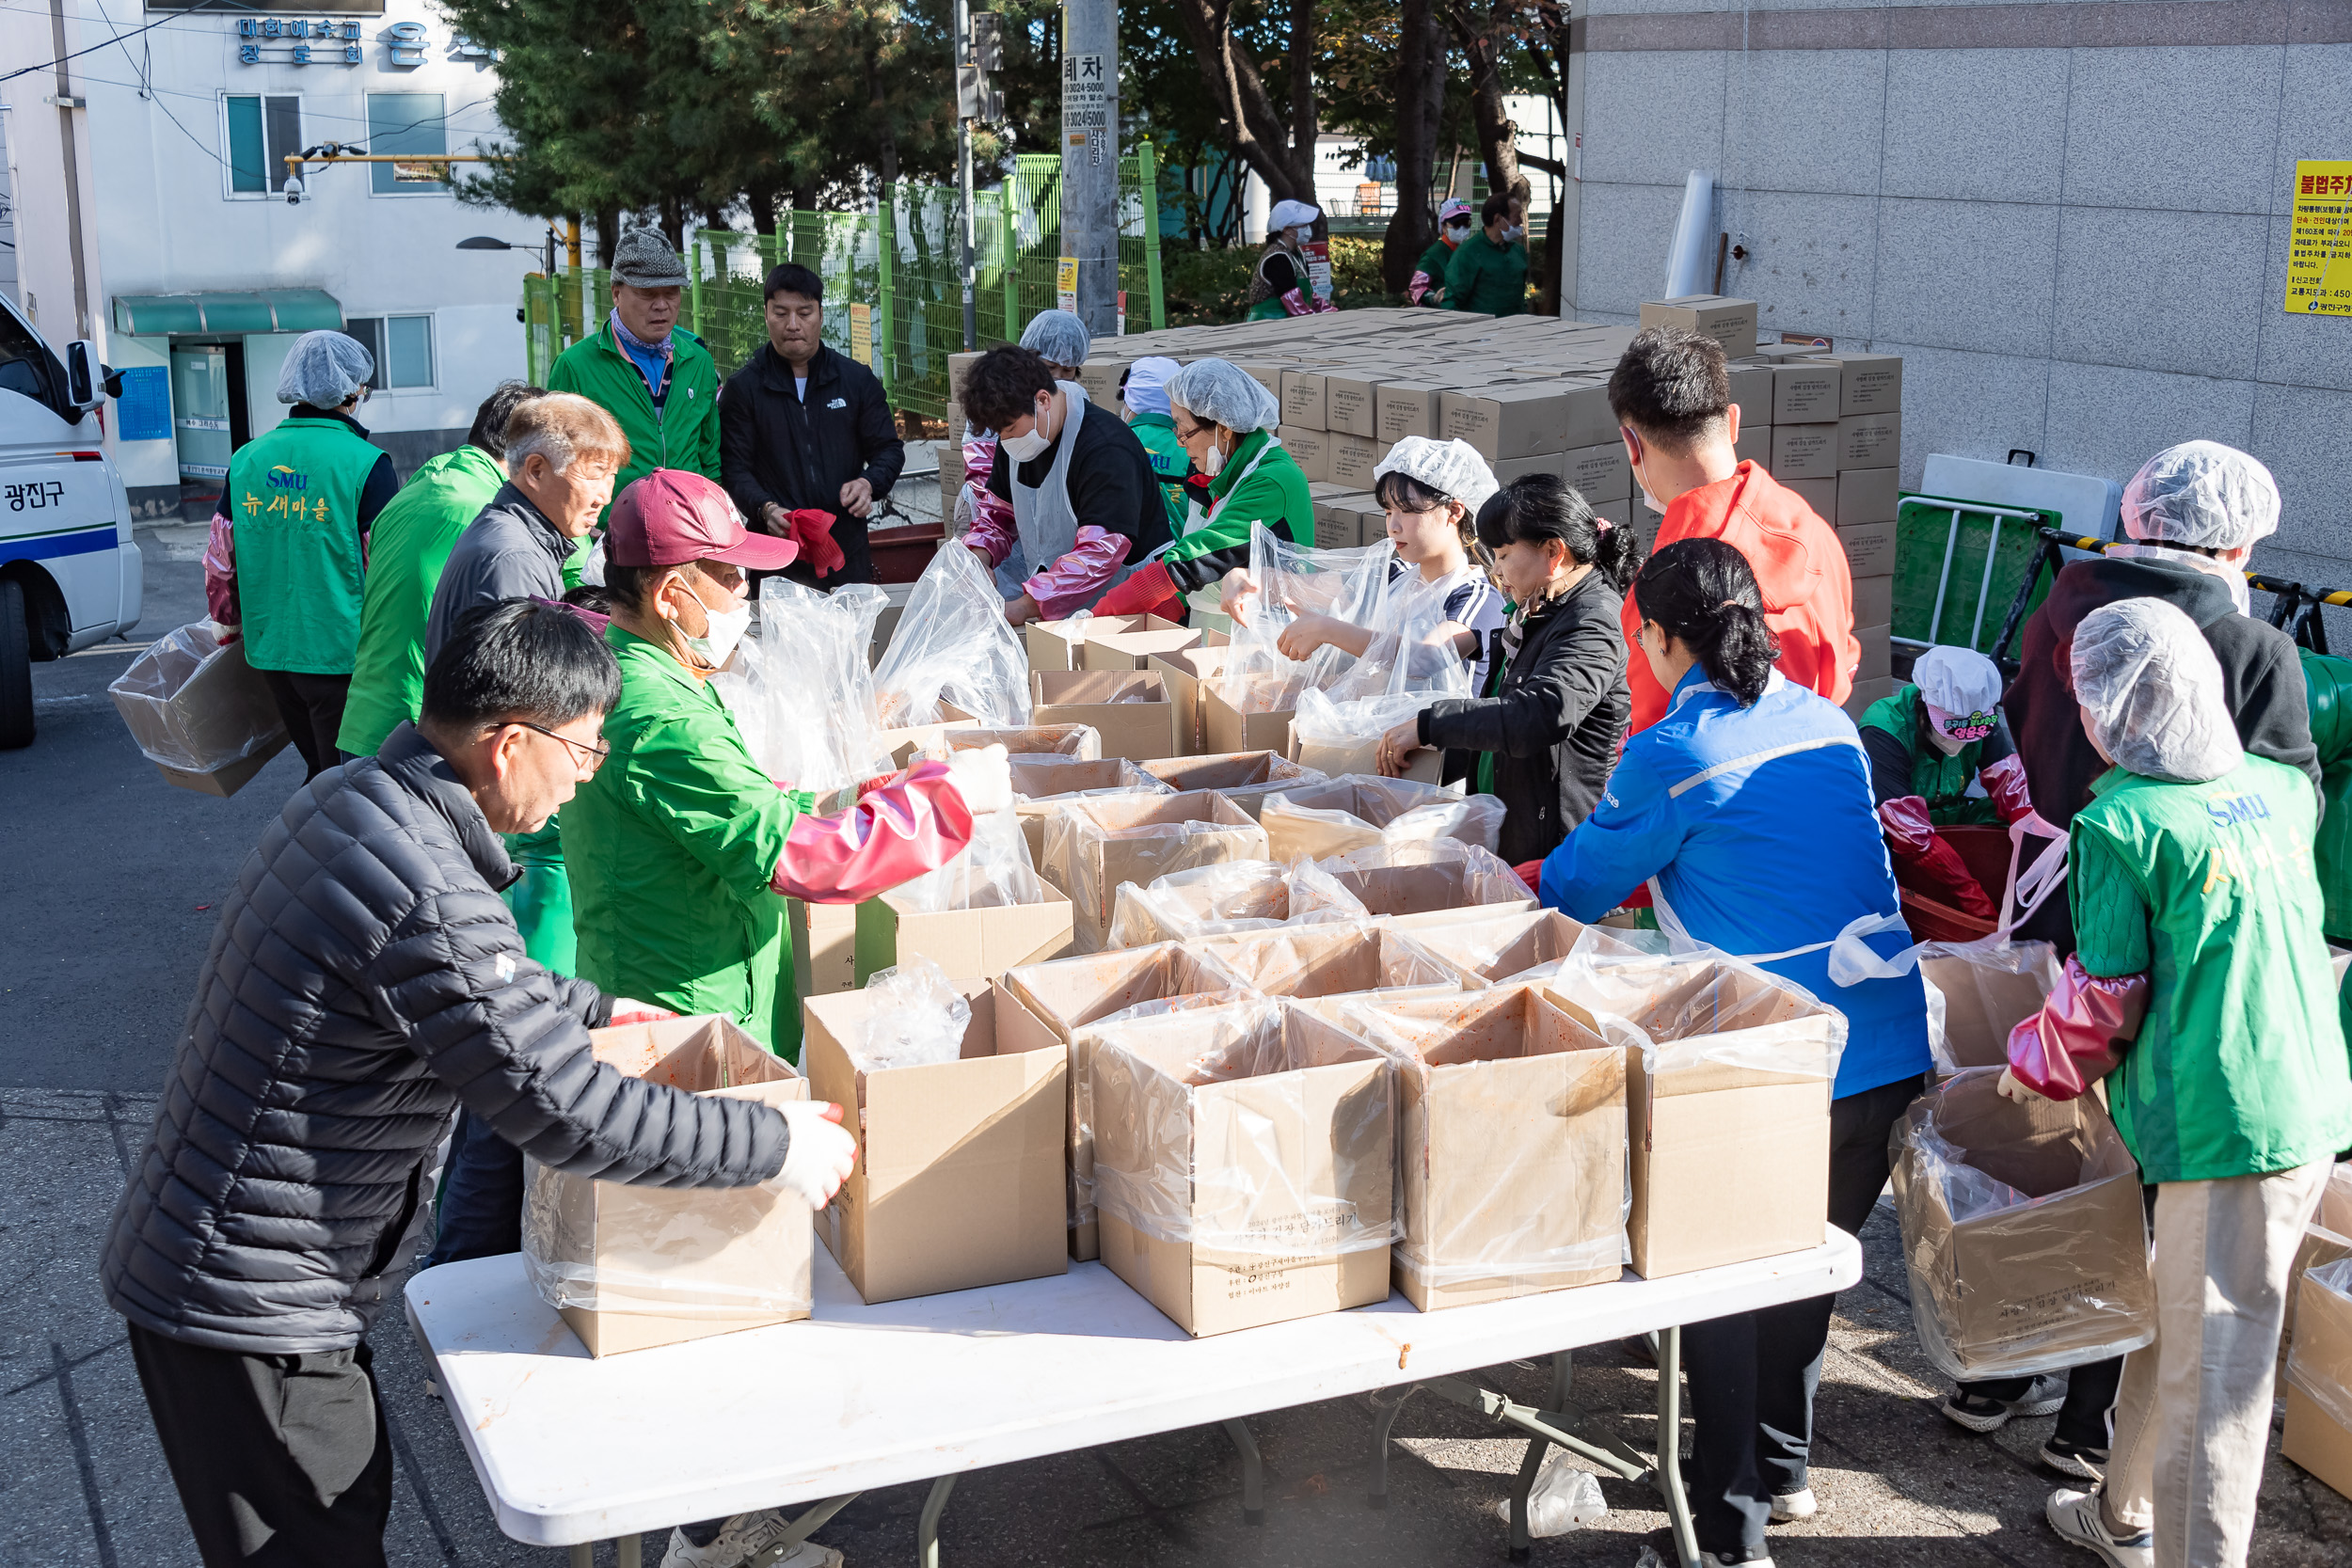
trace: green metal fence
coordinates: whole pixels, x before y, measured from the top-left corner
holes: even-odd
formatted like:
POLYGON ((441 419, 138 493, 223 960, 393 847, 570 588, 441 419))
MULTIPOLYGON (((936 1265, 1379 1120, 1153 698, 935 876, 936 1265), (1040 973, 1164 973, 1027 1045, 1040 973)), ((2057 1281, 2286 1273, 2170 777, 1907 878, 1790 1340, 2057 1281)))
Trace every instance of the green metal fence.
MULTIPOLYGON (((794 212, 769 236, 705 228, 691 235, 686 323, 710 348, 723 378, 746 362, 766 340, 761 283, 771 267, 789 261, 811 267, 825 287, 825 343, 843 354, 854 354, 852 305, 868 308, 872 363, 896 409, 931 420, 945 420, 947 403, 947 356, 963 348, 959 196, 953 187, 899 181, 873 214, 794 212)), ((1020 157, 1003 187, 975 193, 977 346, 1015 341, 1031 318, 1056 305, 1060 236, 1060 160, 1041 155, 1020 157)), ((1120 165, 1120 279, 1136 330, 1164 326, 1154 159, 1148 141, 1120 165)), ((524 308, 527 356, 533 381, 542 384, 554 356, 581 334, 579 274, 526 280, 524 308)), ((606 273, 588 273, 590 326, 603 319, 609 295, 606 273)))

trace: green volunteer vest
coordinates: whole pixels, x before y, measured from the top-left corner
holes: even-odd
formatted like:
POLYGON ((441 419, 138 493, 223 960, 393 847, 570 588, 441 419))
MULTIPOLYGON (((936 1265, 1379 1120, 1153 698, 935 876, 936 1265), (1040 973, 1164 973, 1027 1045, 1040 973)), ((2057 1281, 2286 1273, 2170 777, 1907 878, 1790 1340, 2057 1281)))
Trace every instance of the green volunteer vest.
POLYGON ((2308 778, 2296 768, 2249 755, 2233 771, 2207 784, 2171 784, 2113 768, 2092 784, 2092 800, 2071 822, 2069 883, 2082 965, 2095 975, 2150 973, 2152 990, 2146 1020, 2106 1085, 2113 1117, 2150 1182, 2215 1180, 2272 1173, 2329 1157, 2352 1142, 2352 1079, 2312 860, 2316 804, 2308 778))
POLYGON ((426 627, 432 597, 454 542, 505 482, 496 461, 476 447, 463 446, 423 464, 378 515, 371 531, 366 579, 351 687, 337 746, 352 755, 373 755, 394 727, 418 716, 423 681, 426 627))
POLYGON ((562 849, 570 889, 579 975, 611 994, 646 1001, 685 1014, 727 1013, 769 1048, 796 1060, 802 1033, 784 899, 770 887, 796 814, 795 804, 755 763, 722 699, 661 648, 614 625, 606 633, 622 671, 623 693, 602 729, 612 755, 562 810, 562 849))
POLYGON ((1927 800, 1931 822, 1937 826, 1998 823, 1999 814, 1990 798, 1966 794, 1979 771, 1983 742, 1971 742, 1949 757, 1927 738, 1920 689, 1915 683, 1867 706, 1859 727, 1875 727, 1903 742, 1911 757, 1912 793, 1927 800))
POLYGON ((1262 523, 1301 546, 1311 546, 1314 540, 1312 501, 1306 479, 1295 459, 1274 440, 1272 432, 1262 430, 1244 434, 1210 483, 1211 516, 1200 527, 1178 539, 1166 552, 1166 560, 1183 562, 1217 550, 1248 545, 1252 525, 1262 523))
POLYGON ((1184 483, 1191 469, 1190 456, 1175 434, 1171 416, 1147 412, 1135 414, 1128 424, 1142 445, 1158 480, 1172 532, 1181 536, 1187 505, 1184 483))
POLYGON ((226 489, 233 528, 239 605, 248 662, 254 669, 316 674, 350 674, 353 671, 362 610, 363 564, 357 508, 368 477, 385 452, 342 421, 331 419, 290 418, 234 454, 226 489))

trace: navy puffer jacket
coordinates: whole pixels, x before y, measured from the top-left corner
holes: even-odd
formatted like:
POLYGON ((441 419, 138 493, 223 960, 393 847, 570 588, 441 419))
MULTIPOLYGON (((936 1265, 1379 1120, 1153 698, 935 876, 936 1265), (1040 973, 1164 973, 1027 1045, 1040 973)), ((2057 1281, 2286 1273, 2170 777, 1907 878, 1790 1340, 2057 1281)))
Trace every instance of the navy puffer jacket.
POLYGON ((533 963, 497 890, 515 877, 500 839, 446 763, 412 725, 402 724, 377 754, 324 773, 294 797, 246 863, 222 911, 148 1147, 113 1217, 101 1276, 109 1304, 138 1325, 183 1342, 247 1354, 305 1354, 356 1344, 406 1258, 435 1149, 460 1102, 548 1166, 603 1179, 672 1186, 754 1184, 781 1169, 788 1134, 776 1111, 746 1100, 703 1099, 628 1077, 593 1060, 587 1030, 608 1020, 612 1003, 587 983, 554 975, 533 963))

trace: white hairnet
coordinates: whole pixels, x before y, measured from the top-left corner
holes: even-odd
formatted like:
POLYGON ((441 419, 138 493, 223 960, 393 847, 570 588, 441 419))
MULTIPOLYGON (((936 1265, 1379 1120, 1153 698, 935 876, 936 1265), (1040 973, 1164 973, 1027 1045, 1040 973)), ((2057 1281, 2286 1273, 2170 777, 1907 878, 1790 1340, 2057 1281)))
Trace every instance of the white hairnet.
POLYGON ((1035 351, 1051 363, 1065 366, 1082 366, 1090 353, 1090 333, 1082 320, 1073 313, 1057 309, 1042 311, 1028 324, 1020 340, 1020 346, 1035 351))
POLYGON ((1198 420, 1208 420, 1239 433, 1273 428, 1279 423, 1279 402, 1258 380, 1229 361, 1213 357, 1194 361, 1181 369, 1167 384, 1168 394, 1173 404, 1181 405, 1198 420))
POLYGON ((368 384, 375 369, 372 354, 361 342, 339 330, 321 329, 307 333, 295 341, 283 363, 277 389, 277 400, 285 404, 301 404, 323 409, 335 409, 368 384))
POLYGON ((1913 677, 1926 702, 1953 715, 1963 717, 1995 711, 2005 685, 1994 660, 1971 649, 1937 644, 1921 653, 1914 663, 1913 677))
POLYGON ((1485 459, 1467 442, 1458 438, 1442 441, 1428 437, 1408 436, 1399 439, 1375 467, 1375 492, 1381 478, 1391 472, 1401 473, 1428 489, 1464 503, 1473 516, 1500 487, 1485 459))
POLYGON ((1137 360, 1130 367, 1122 395, 1128 407, 1137 413, 1168 415, 1172 412, 1167 385, 1181 368, 1177 359, 1166 356, 1149 356, 1137 360))
POLYGON ((2181 610, 2155 598, 2129 598, 2095 610, 2078 624, 2071 648, 2071 672, 2076 698, 2087 716, 2092 736, 2110 760, 2135 773, 2181 782, 2206 782, 2235 768, 2242 755, 2216 657, 2194 622, 2181 610))
POLYGON ((2280 509, 2280 495, 2268 468, 2249 455, 2218 443, 2200 440, 2175 445, 2151 458, 2125 485, 2120 509, 2127 532, 2136 539, 2226 549, 2249 546, 2276 531, 2280 509))
POLYGON ((1295 227, 1311 227, 1320 215, 1318 209, 1308 203, 1294 199, 1285 199, 1274 204, 1269 216, 1269 229, 1277 232, 1295 227))

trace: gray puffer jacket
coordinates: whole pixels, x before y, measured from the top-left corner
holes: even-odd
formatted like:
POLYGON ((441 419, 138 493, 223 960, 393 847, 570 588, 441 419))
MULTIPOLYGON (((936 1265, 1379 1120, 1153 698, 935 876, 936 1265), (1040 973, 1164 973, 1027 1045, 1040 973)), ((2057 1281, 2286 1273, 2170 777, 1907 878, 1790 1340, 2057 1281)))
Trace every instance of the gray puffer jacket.
POLYGON ((405 722, 375 755, 326 771, 293 798, 246 862, 222 911, 149 1145, 114 1214, 101 1275, 109 1304, 138 1325, 188 1343, 247 1354, 305 1354, 356 1344, 402 1265, 435 1150, 459 1101, 548 1166, 605 1179, 671 1186, 750 1185, 781 1170, 788 1133, 775 1110, 745 1100, 703 1099, 625 1076, 593 1059, 587 1029, 609 1019, 612 1003, 587 983, 553 975, 534 963, 497 891, 516 875, 498 836, 442 757, 405 722))

